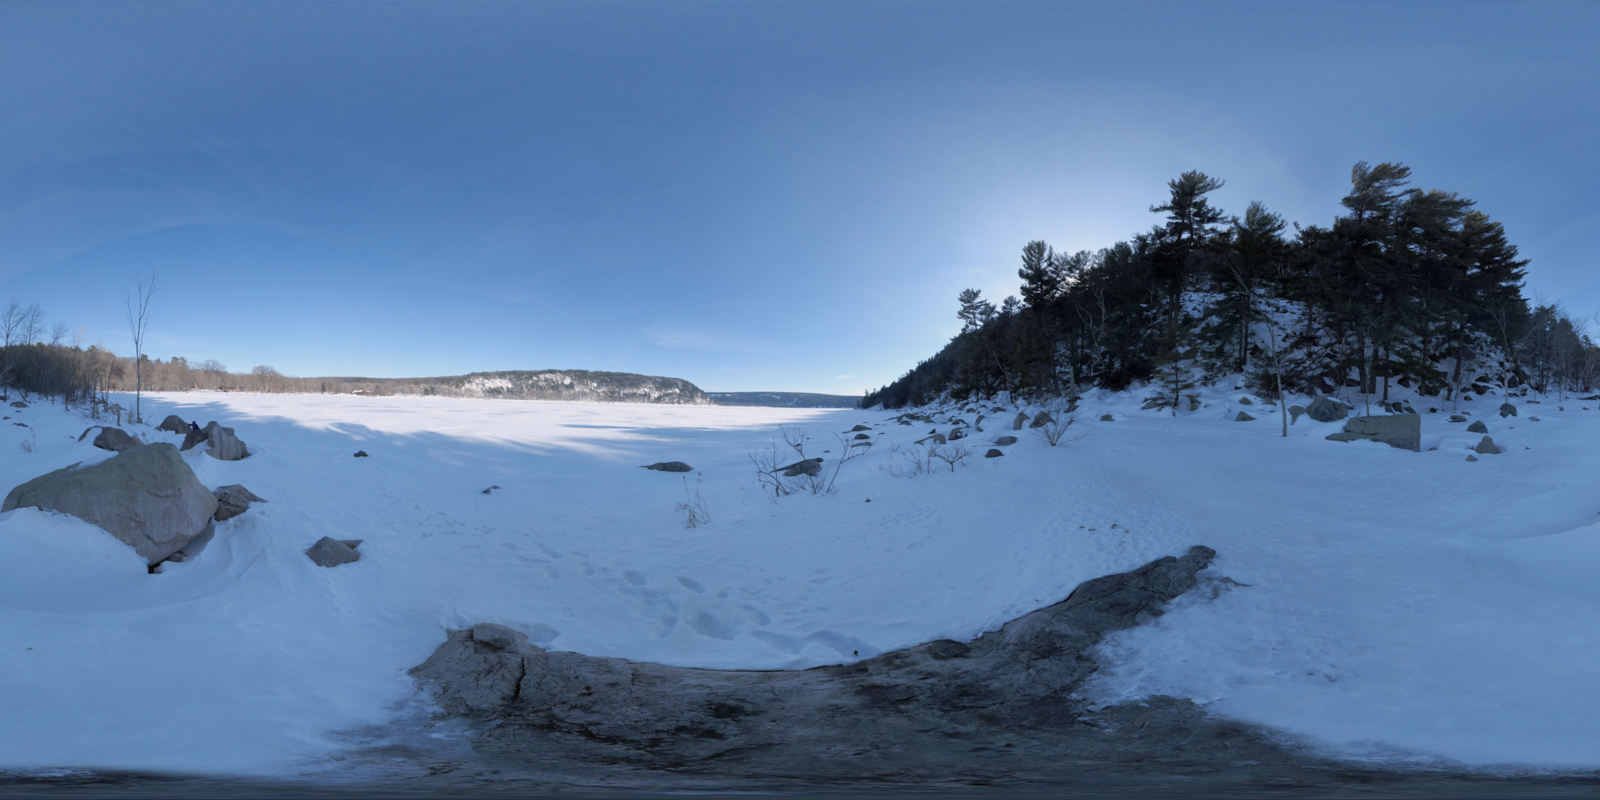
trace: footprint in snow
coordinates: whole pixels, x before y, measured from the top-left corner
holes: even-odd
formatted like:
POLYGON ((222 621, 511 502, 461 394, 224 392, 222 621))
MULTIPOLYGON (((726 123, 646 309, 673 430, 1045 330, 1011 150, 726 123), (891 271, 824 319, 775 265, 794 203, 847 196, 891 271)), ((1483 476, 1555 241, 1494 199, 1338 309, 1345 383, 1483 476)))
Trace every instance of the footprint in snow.
POLYGON ((703 585, 693 579, 684 577, 676 578, 680 584, 686 588, 696 593, 702 594, 706 591, 703 585))
POLYGON ((731 640, 739 636, 739 631, 708 612, 702 611, 697 611, 687 621, 688 626, 697 633, 712 638, 723 640, 731 640))
POLYGON ((623 577, 631 586, 640 587, 647 585, 648 581, 647 577, 641 573, 635 570, 629 570, 623 573, 623 577))
POLYGON ((767 626, 771 621, 770 617, 760 609, 752 605, 746 604, 740 607, 750 621, 759 626, 767 626))

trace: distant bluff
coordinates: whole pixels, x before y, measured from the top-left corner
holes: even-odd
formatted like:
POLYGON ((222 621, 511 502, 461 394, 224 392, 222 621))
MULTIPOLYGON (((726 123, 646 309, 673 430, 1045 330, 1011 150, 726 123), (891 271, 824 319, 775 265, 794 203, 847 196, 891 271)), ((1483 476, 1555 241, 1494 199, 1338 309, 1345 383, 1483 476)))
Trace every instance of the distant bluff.
POLYGON ((714 401, 702 390, 688 381, 676 378, 625 373, 578 370, 518 370, 474 373, 458 376, 391 380, 354 378, 337 379, 343 382, 373 384, 372 388, 383 394, 416 394, 476 398, 697 405, 714 405, 714 401))

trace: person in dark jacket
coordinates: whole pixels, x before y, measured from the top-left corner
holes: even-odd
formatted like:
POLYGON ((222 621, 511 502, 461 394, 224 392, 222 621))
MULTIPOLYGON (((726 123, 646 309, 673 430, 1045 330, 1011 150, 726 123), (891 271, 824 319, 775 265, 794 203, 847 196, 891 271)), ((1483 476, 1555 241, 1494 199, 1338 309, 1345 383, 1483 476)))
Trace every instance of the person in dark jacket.
POLYGON ((201 428, 196 421, 190 421, 191 430, 197 432, 201 430, 201 428))

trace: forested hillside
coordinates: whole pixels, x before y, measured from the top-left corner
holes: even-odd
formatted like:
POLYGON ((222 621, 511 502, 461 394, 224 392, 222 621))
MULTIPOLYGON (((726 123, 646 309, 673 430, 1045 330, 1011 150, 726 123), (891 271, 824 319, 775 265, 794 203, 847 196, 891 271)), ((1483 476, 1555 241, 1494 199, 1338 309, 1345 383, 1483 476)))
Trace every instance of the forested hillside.
POLYGON ((1252 389, 1270 397, 1282 391, 1344 388, 1379 396, 1394 382, 1445 398, 1487 381, 1539 391, 1588 390, 1600 376, 1600 353, 1577 322, 1555 304, 1531 304, 1521 291, 1526 266, 1499 223, 1455 192, 1409 188, 1410 169, 1400 164, 1355 164, 1343 212, 1327 225, 1291 226, 1258 201, 1234 217, 1206 198, 1224 182, 1193 171, 1169 182, 1170 197, 1150 210, 1163 218, 1150 230, 1097 252, 1057 253, 1044 241, 1029 242, 1021 251, 1021 297, 1006 297, 998 307, 970 288, 958 297, 962 331, 941 351, 861 402, 891 408, 920 404, 939 396, 1060 395, 1090 386, 1119 390, 1146 382, 1158 404, 1175 406, 1192 385, 1241 374, 1252 389))

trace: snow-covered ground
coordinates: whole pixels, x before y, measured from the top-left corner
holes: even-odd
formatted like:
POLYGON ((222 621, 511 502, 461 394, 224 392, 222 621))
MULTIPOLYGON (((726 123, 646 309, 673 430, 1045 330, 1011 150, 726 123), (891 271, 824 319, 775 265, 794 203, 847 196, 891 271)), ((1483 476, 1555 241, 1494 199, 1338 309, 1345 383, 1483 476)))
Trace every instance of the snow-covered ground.
MULTIPOLYGON (((1024 430, 1003 459, 981 457, 994 437, 1009 434, 1013 408, 987 419, 964 465, 904 478, 905 451, 932 426, 894 424, 888 412, 296 395, 147 394, 146 418, 180 417, 234 427, 255 455, 238 463, 185 454, 207 487, 240 483, 269 501, 224 524, 201 556, 152 576, 132 551, 88 523, 27 508, 0 515, 0 768, 91 767, 282 775, 323 768, 350 741, 342 732, 389 722, 419 706, 420 692, 406 674, 443 640, 445 629, 488 620, 514 626, 544 647, 679 665, 725 668, 795 668, 852 660, 942 637, 967 639, 1066 596, 1078 583, 1204 543, 1221 554, 1212 571, 1248 585, 1181 598, 1174 613, 1110 640, 1091 698, 1104 703, 1158 693, 1194 698, 1219 713, 1272 726, 1353 756, 1550 767, 1600 767, 1600 579, 1600 500, 1584 482, 1600 461, 1600 410, 1595 402, 1524 404, 1520 418, 1501 420, 1496 397, 1466 403, 1508 453, 1464 460, 1478 438, 1439 414, 1423 413, 1424 453, 1322 439, 1341 427, 1302 419, 1283 440, 1275 417, 1236 403, 1242 392, 1208 391, 1206 409, 1172 418, 1129 395, 1086 396, 1066 444, 1054 448, 1024 430), (835 496, 763 496, 749 458, 787 426, 809 432, 808 455, 837 456, 836 433, 868 423, 877 446, 843 467, 835 496), (323 535, 363 541, 360 562, 325 570, 302 553, 323 535), (685 488, 703 496, 711 524, 685 528, 685 488), (696 468, 686 476, 637 468, 671 459, 696 468), (1264 419, 1232 422, 1239 409, 1264 419)), ((0 490, 69 464, 111 456, 77 439, 87 422, 40 403, 0 424, 0 490)), ((126 425, 152 442, 177 436, 126 425)))

